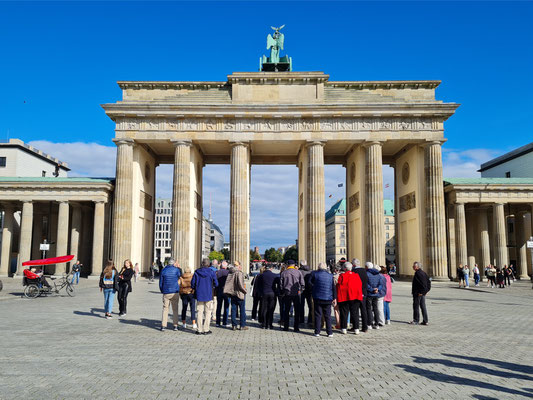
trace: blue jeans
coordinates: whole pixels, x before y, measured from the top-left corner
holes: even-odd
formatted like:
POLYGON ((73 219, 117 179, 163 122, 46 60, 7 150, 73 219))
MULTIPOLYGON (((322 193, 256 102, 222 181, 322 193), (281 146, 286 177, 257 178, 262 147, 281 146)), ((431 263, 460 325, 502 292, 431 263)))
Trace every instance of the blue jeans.
POLYGON ((468 274, 464 274, 465 286, 468 287, 469 285, 469 276, 468 274))
POLYGON ((182 302, 182 310, 181 317, 182 321, 186 321, 186 314, 188 306, 190 306, 191 320, 192 321, 196 321, 196 299, 195 299, 193 294, 192 293, 190 294, 184 294, 180 295, 182 302))
POLYGON ((475 285, 478 285, 480 280, 480 275, 478 274, 474 274, 475 285))
POLYGON ((113 306, 115 291, 114 289, 103 289, 104 297, 104 306, 105 312, 111 314, 113 306))
POLYGON ((390 302, 384 301, 384 313, 385 321, 389 321, 390 319, 390 302))
POLYGON ((73 276, 71 282, 72 285, 74 283, 74 279, 76 279, 76 284, 80 284, 79 283, 80 272, 78 270, 77 272, 73 272, 73 276))
POLYGON ((246 316, 245 305, 245 301, 243 298, 242 300, 235 296, 231 296, 231 318, 232 326, 237 326, 236 314, 237 312, 237 307, 239 307, 240 319, 240 326, 241 328, 245 326, 246 326, 246 316))

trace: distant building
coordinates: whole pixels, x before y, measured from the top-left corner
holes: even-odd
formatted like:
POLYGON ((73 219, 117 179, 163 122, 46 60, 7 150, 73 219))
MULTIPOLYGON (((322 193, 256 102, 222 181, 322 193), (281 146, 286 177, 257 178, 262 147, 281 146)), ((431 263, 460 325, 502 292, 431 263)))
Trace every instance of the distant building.
POLYGON ((203 217, 202 224, 202 230, 201 253, 201 259, 208 258, 211 251, 211 244, 210 240, 211 236, 211 224, 207 218, 203 217))
MULTIPOLYGON (((337 262, 342 258, 348 258, 347 252, 346 221, 346 206, 345 199, 341 199, 334 204, 326 214, 326 260, 329 262, 337 262)), ((387 263, 394 262, 396 258, 395 237, 395 227, 394 204, 393 200, 384 200, 384 209, 385 237, 386 247, 384 248, 387 263)))
POLYGON ((257 246, 254 247, 254 252, 258 254, 260 254, 259 249, 259 247, 257 246))
POLYGON ((482 164, 477 172, 481 172, 481 178, 533 178, 533 142, 528 144, 482 164))
POLYGON ((338 262, 342 257, 346 258, 346 210, 345 199, 341 199, 334 204, 326 213, 325 217, 326 229, 326 258, 327 262, 338 262))
POLYGON ((210 249, 219 252, 224 248, 224 236, 222 232, 219 227, 215 224, 213 223, 212 219, 209 219, 210 227, 210 249))
POLYGON ((386 246, 385 251, 386 263, 392 263, 396 262, 395 232, 395 224, 394 203, 392 200, 386 199, 384 201, 384 210, 385 214, 384 218, 385 226, 385 240, 386 246))
POLYGON ((58 177, 65 178, 70 170, 67 164, 29 145, 18 139, 11 139, 8 141, 0 142, 0 177, 58 177))

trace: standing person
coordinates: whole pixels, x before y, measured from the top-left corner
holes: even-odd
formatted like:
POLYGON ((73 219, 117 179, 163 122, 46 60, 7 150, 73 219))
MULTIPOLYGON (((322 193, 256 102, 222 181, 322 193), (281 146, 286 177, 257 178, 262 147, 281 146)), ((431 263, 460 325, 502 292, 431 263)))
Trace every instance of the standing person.
POLYGON ((395 264, 391 264, 389 270, 388 274, 390 278, 392 284, 393 283, 395 282, 396 273, 397 269, 395 264))
POLYGON ((357 273, 352 272, 352 263, 348 262, 345 262, 343 267, 346 271, 339 277, 336 289, 337 289, 337 299, 339 306, 340 314, 341 332, 346 335, 347 331, 347 324, 348 312, 350 315, 351 321, 355 334, 359 334, 359 310, 363 296, 361 279, 357 273))
POLYGON ((488 288, 491 284, 491 282, 488 275, 488 271, 490 270, 491 266, 490 264, 484 267, 484 274, 487 281, 487 286, 488 288))
MULTIPOLYGON (((340 320, 340 314, 339 305, 337 300, 336 298, 333 302, 335 319, 336 322, 335 329, 341 329, 340 320)), ((341 274, 339 269, 341 268, 336 265, 332 267, 333 273, 332 277, 333 276, 335 287, 336 287, 339 278, 341 274)))
POLYGON ((368 280, 368 276, 365 268, 362 267, 359 259, 353 259, 352 262, 353 267, 352 270, 359 275, 362 285, 362 289, 363 297, 361 309, 361 324, 362 332, 368 332, 368 320, 366 303, 368 295, 367 294, 368 287, 367 286, 368 280))
POLYGON ((491 288, 493 288, 495 287, 495 278, 497 271, 493 265, 489 265, 487 271, 487 277, 488 281, 487 288, 490 284, 491 288))
POLYGON ((457 266, 457 278, 459 282, 459 287, 460 289, 463 283, 464 286, 464 278, 463 267, 461 264, 457 266))
POLYGON ((81 270, 83 266, 78 259, 75 264, 72 266, 71 271, 73 274, 71 282, 71 284, 74 284, 74 279, 76 279, 76 285, 80 284, 79 283, 79 279, 81 270))
POLYGON ((262 321, 262 329, 273 329, 273 317, 276 306, 276 284, 279 280, 279 275, 272 272, 272 264, 267 264, 264 271, 262 275, 261 286, 260 288, 262 297, 262 310, 263 314, 262 321))
POLYGON ((300 266, 299 270, 303 277, 304 281, 304 287, 301 294, 300 305, 300 324, 305 323, 305 305, 307 301, 308 313, 307 324, 311 325, 313 317, 312 312, 313 304, 311 286, 309 281, 311 274, 311 272, 306 260, 300 261, 300 266))
POLYGON ((294 305, 294 331, 299 333, 300 313, 300 294, 305 285, 302 274, 300 272, 296 267, 294 259, 287 262, 288 266, 280 275, 281 283, 281 288, 284 298, 284 315, 283 320, 284 324, 283 328, 284 332, 289 330, 289 322, 291 305, 294 305))
POLYGON ((503 270, 499 268, 497 268, 496 271, 496 281, 498 285, 498 288, 505 288, 505 279, 503 270))
POLYGON ((179 284, 179 291, 180 297, 182 301, 182 310, 181 317, 183 329, 187 327, 186 322, 186 318, 187 308, 190 307, 191 320, 193 329, 197 329, 196 318, 196 301, 194 295, 194 291, 191 286, 191 283, 193 275, 190 268, 187 266, 183 268, 184 273, 180 277, 178 282, 179 284))
POLYGON ((228 295, 224 293, 224 288, 228 274, 229 274, 228 268, 228 264, 226 261, 222 261, 220 269, 216 272, 216 276, 218 281, 218 285, 216 291, 217 298, 216 317, 216 326, 221 326, 221 321, 223 326, 229 328, 228 319, 229 309, 230 303, 230 299, 228 295), (221 320, 222 306, 224 309, 221 320))
POLYGON ((118 285, 119 289, 118 292, 119 312, 119 316, 125 316, 127 312, 127 299, 128 295, 132 290, 131 280, 134 274, 131 261, 128 259, 124 261, 122 270, 120 271, 118 285))
POLYGON ((238 329, 241 330, 246 330, 250 329, 246 325, 245 298, 247 291, 244 282, 244 275, 239 261, 235 261, 234 266, 230 268, 230 272, 226 280, 224 289, 224 293, 228 294, 231 298, 231 316, 232 328, 234 331, 238 329), (237 328, 237 307, 239 308, 240 318, 239 328, 237 328))
MULTIPOLYGON (((216 321, 217 298, 216 293, 216 289, 214 289, 213 296, 213 304, 212 321, 216 321)), ((213 259, 210 266, 211 270, 216 274, 219 268, 219 262, 217 259, 213 259)))
POLYGON ((265 267, 260 267, 259 274, 254 276, 251 283, 252 287, 252 295, 253 301, 251 319, 253 321, 259 319, 260 324, 262 321, 262 311, 260 303, 261 303, 261 295, 260 290, 258 290, 259 286, 261 285, 262 275, 264 271, 265 267), (259 313, 258 311, 259 308, 259 313))
POLYGON ((475 286, 477 287, 479 286, 480 276, 480 272, 479 268, 477 264, 475 264, 472 270, 473 273, 475 286))
POLYGON ((385 325, 384 304, 384 297, 386 296, 387 286, 387 281, 384 275, 388 275, 385 267, 380 265, 379 270, 380 274, 379 274, 382 284, 382 288, 379 292, 378 299, 378 325, 381 327, 385 325))
POLYGON ((469 278, 470 270, 468 266, 469 265, 464 265, 462 271, 464 283, 464 288, 469 288, 469 278))
POLYGON ((367 275, 368 279, 367 286, 367 297, 366 301, 367 315, 369 322, 372 326, 373 329, 379 329, 379 319, 378 300, 380 292, 383 290, 383 283, 380 277, 379 272, 379 266, 375 266, 378 268, 377 270, 371 262, 366 262, 365 267, 367 270, 367 275))
POLYGON ((322 262, 318 264, 318 269, 310 273, 309 280, 308 280, 310 287, 313 300, 314 322, 314 336, 319 338, 322 324, 322 317, 324 317, 326 325, 326 330, 328 337, 333 337, 333 334, 331 320, 331 307, 332 303, 336 298, 336 286, 332 275, 327 270, 327 264, 322 262))
POLYGON ((382 266, 381 273, 385 278, 386 286, 386 293, 383 299, 384 301, 383 305, 385 324, 389 325, 390 323, 390 304, 392 300, 392 277, 390 277, 386 270, 382 266))
POLYGON ((118 289, 118 273, 114 266, 113 261, 107 261, 106 266, 101 274, 99 284, 100 290, 104 295, 104 303, 105 319, 112 319, 112 311, 114 299, 115 294, 118 289))
POLYGON ((134 270, 134 282, 138 282, 137 281, 140 275, 140 270, 139 263, 135 263, 134 270))
POLYGON ((153 262, 150 267, 150 282, 153 282, 155 277, 156 264, 157 263, 153 262))
POLYGON ((179 279, 181 275, 181 270, 177 262, 171 258, 168 263, 168 264, 161 272, 159 282, 160 291, 163 295, 163 303, 162 322, 160 330, 165 331, 167 327, 169 304, 171 304, 172 308, 174 331, 178 331, 179 311, 178 309, 179 305, 179 279))
POLYGON ((423 318, 422 325, 427 325, 429 324, 427 311, 425 301, 425 297, 431 288, 431 282, 426 273, 422 270, 419 262, 415 262, 413 265, 413 269, 415 272, 412 283, 413 309, 413 320, 408 324, 415 325, 419 325, 420 309, 422 310, 422 316, 423 318))
POLYGON ((510 286, 511 284, 511 279, 512 273, 511 268, 506 265, 504 265, 503 274, 504 272, 504 281, 506 282, 507 286, 510 286))
POLYGON ((214 301, 213 300, 213 291, 218 285, 218 281, 215 273, 210 267, 209 259, 203 258, 201 267, 195 271, 191 283, 191 288, 195 291, 197 303, 198 321, 198 329, 195 334, 202 335, 206 335, 211 334, 210 325, 211 317, 213 310, 214 301))
POLYGON ((280 270, 280 274, 276 277, 275 285, 277 300, 279 303, 279 326, 281 329, 283 321, 284 317, 284 295, 283 291, 281 287, 281 273, 286 269, 286 265, 282 264, 281 265, 280 270))

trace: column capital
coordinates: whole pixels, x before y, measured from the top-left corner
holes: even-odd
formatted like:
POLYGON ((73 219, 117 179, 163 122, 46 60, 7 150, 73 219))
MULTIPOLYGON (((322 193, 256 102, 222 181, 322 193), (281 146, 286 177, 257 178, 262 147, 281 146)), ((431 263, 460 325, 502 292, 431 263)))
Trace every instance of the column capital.
POLYGON ((325 146, 325 141, 315 140, 307 140, 305 146, 308 147, 315 146, 317 145, 323 147, 325 146))
POLYGON ((244 146, 248 148, 250 147, 250 143, 247 141, 229 141, 229 145, 232 147, 239 146, 244 146))
POLYGON ((93 200, 91 201, 95 204, 105 204, 108 202, 104 200, 93 200))
POLYGON ((433 139, 429 139, 425 142, 421 146, 428 147, 432 145, 437 145, 441 146, 448 140, 443 138, 444 139, 439 139, 437 140, 433 139))
POLYGON ((377 140, 367 140, 362 143, 361 144, 362 147, 367 148, 372 146, 375 145, 383 146, 383 141, 377 140))
POLYGON ((134 139, 128 138, 116 138, 111 140, 118 146, 122 145, 126 145, 133 146, 135 142, 134 139))
POLYGON ((171 139, 170 141, 175 147, 180 146, 187 146, 192 147, 192 140, 182 139, 171 139))
POLYGON ((58 204, 62 204, 67 203, 65 204, 69 204, 71 203, 67 200, 56 200, 55 202, 58 204))

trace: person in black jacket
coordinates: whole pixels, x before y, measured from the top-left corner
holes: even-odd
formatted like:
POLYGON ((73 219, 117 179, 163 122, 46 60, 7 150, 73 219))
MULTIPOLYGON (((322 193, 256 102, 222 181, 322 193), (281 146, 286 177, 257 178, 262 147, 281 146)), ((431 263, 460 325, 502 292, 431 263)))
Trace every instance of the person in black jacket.
POLYGON ((280 276, 272 272, 272 264, 267 264, 263 273, 258 289, 261 293, 262 303, 261 309, 263 314, 262 321, 262 329, 273 329, 273 317, 276 306, 276 294, 278 289, 277 286, 279 283, 280 276))
POLYGON ((306 301, 308 308, 308 316, 307 321, 308 325, 311 325, 313 320, 313 307, 312 290, 311 286, 309 282, 311 276, 311 272, 306 260, 300 261, 300 266, 299 270, 303 277, 305 285, 301 294, 300 309, 300 322, 301 324, 305 323, 305 307, 306 301))
POLYGON ((423 318, 422 325, 428 325, 428 318, 427 311, 425 303, 425 295, 429 292, 431 287, 431 283, 426 273, 421 269, 421 265, 418 261, 413 264, 413 269, 415 272, 412 283, 413 307, 413 320, 408 324, 414 325, 418 325, 420 316, 420 309, 422 310, 422 314, 423 318))
POLYGON ((118 288, 119 315, 120 316, 126 316, 127 299, 128 293, 132 291, 131 279, 132 279, 134 272, 132 262, 128 259, 124 261, 123 267, 119 275, 118 288))
POLYGON ((363 298, 362 303, 362 307, 360 307, 361 313, 361 318, 362 332, 368 332, 368 316, 366 304, 367 292, 368 288, 367 286, 368 280, 368 276, 365 268, 361 266, 359 259, 353 259, 352 264, 354 268, 353 271, 358 274, 361 280, 362 284, 363 298))

